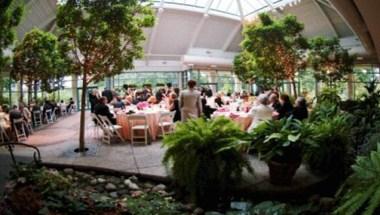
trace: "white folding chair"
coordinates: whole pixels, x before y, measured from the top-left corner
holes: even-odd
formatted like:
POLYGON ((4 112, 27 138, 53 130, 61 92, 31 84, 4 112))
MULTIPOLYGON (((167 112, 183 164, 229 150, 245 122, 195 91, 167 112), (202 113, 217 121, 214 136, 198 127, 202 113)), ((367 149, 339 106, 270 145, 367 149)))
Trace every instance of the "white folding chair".
POLYGON ((51 119, 53 122, 57 121, 57 117, 56 113, 58 109, 59 108, 55 107, 54 108, 52 111, 51 115, 51 119))
POLYGON ((22 140, 26 140, 27 138, 27 137, 24 126, 25 124, 24 119, 20 118, 21 119, 14 119, 13 122, 13 126, 17 141, 20 142, 22 140))
POLYGON ((33 111, 33 118, 34 124, 36 127, 42 125, 42 120, 41 111, 33 111))
POLYGON ((96 114, 92 113, 91 112, 91 116, 93 124, 93 133, 96 138, 100 137, 99 136, 99 129, 102 129, 102 127, 101 123, 103 123, 98 117, 96 114))
POLYGON ((111 140, 113 137, 117 137, 123 142, 125 142, 125 139, 124 139, 119 131, 122 127, 123 126, 117 125, 113 125, 110 121, 106 116, 98 115, 97 115, 99 120, 101 121, 101 125, 104 133, 103 138, 103 142, 105 142, 109 144, 111 144, 111 140))
POLYGON ((128 121, 130 133, 131 140, 131 144, 133 145, 135 141, 133 140, 138 139, 144 139, 145 146, 146 145, 148 145, 149 139, 149 126, 147 122, 147 119, 145 115, 138 114, 128 115, 128 121), (137 131, 144 131, 144 135, 143 136, 135 135, 136 130, 137 131))
POLYGON ((61 104, 60 106, 60 110, 61 116, 66 116, 67 114, 67 109, 66 111, 67 105, 65 104, 61 104))
POLYGON ((173 132, 175 123, 174 124, 174 119, 176 111, 171 111, 173 112, 164 112, 160 113, 159 123, 159 127, 161 130, 161 135, 164 136, 168 133, 172 133, 173 132))

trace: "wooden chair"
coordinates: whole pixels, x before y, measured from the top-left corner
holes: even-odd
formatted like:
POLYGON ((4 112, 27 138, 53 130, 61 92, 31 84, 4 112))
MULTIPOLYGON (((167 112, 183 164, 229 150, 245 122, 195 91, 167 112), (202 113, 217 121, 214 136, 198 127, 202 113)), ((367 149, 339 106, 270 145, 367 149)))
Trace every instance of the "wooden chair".
POLYGON ((41 111, 33 111, 33 118, 34 124, 36 127, 42 125, 42 120, 41 111))
POLYGON ((110 121, 106 116, 97 115, 98 118, 104 134, 103 135, 103 142, 110 144, 111 144, 111 142, 112 138, 116 137, 120 139, 123 142, 125 142, 125 139, 124 139, 119 131, 122 127, 119 125, 113 125, 110 121))
POLYGON ((148 145, 149 141, 149 127, 146 116, 144 115, 134 114, 128 116, 128 121, 130 133, 131 141, 132 146, 135 142, 134 140, 137 139, 144 139, 144 141, 145 145, 148 145), (138 131, 143 131, 144 133, 144 135, 143 136, 139 136, 134 133, 138 131), (142 125, 141 123, 142 121, 142 125))
POLYGON ((159 123, 159 127, 161 130, 161 135, 164 136, 168 133, 172 133, 173 132, 175 123, 174 124, 174 119, 176 111, 171 111, 173 112, 163 112, 160 114, 159 123), (169 122, 168 120, 169 118, 169 122), (168 130, 165 130, 166 129, 168 130))
POLYGON ((14 119, 13 122, 13 127, 16 137, 16 139, 19 143, 22 140, 26 140, 27 138, 27 136, 25 130, 25 124, 24 119, 20 118, 21 119, 14 119))

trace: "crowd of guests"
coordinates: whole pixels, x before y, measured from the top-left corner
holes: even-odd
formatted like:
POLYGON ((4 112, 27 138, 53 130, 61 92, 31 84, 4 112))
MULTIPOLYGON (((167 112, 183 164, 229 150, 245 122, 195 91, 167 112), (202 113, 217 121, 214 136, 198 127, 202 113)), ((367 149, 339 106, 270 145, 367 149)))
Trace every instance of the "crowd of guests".
POLYGON ((11 140, 18 141, 16 134, 16 129, 24 131, 27 138, 32 132, 32 128, 44 123, 48 123, 48 120, 55 116, 60 116, 73 111, 75 104, 72 98, 70 98, 67 104, 62 100, 59 103, 46 99, 41 103, 39 103, 34 100, 30 101, 28 105, 20 101, 17 107, 17 105, 10 106, 6 105, 0 105, 0 134, 2 135, 0 139, 2 141, 9 141, 11 140), (21 118, 23 123, 17 123, 15 126, 15 120, 20 121, 21 118))
POLYGON ((179 88, 173 88, 169 83, 164 87, 157 89, 154 93, 151 87, 147 86, 141 89, 137 89, 125 85, 123 93, 108 89, 104 89, 101 93, 97 90, 90 92, 89 97, 91 108, 91 112, 100 115, 107 116, 112 123, 116 124, 115 114, 109 109, 116 108, 123 109, 128 106, 132 105, 136 105, 141 102, 145 102, 151 105, 157 105, 170 111, 175 111, 175 116, 174 121, 185 121, 190 118, 196 118, 202 116, 207 118, 211 118, 213 113, 217 110, 224 107, 234 107, 237 112, 242 111, 248 113, 252 118, 252 122, 248 129, 251 130, 260 122, 269 119, 281 119, 290 116, 298 120, 302 120, 308 117, 307 101, 302 97, 298 97, 293 105, 288 94, 281 94, 275 90, 271 90, 263 92, 255 97, 244 91, 243 92, 229 93, 219 92, 214 95, 212 89, 202 88, 197 88, 196 81, 190 80, 186 89, 181 91, 179 88))

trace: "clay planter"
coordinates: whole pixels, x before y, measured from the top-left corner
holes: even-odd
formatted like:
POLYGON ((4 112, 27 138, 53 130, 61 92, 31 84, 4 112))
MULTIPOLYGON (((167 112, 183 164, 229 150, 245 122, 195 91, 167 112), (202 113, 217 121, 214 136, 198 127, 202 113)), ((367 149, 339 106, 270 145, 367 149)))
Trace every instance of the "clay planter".
POLYGON ((268 164, 270 176, 270 180, 271 184, 276 185, 290 185, 295 174, 301 163, 300 161, 298 162, 282 162, 270 161, 266 164, 268 164))

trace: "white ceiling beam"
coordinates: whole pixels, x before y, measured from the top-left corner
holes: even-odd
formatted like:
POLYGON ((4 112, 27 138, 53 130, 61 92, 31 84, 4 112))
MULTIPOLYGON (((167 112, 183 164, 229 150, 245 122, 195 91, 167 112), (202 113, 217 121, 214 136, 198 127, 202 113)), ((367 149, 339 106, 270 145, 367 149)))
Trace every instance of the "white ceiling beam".
POLYGON ((208 1, 205 6, 204 11, 205 14, 208 14, 212 4, 214 0, 208 0, 208 1))
POLYGON ((240 15, 240 18, 243 22, 244 18, 244 14, 241 2, 241 0, 237 0, 238 7, 240 15))
POLYGON ((156 22, 153 28, 152 29, 149 39, 148 50, 147 54, 151 54, 153 49, 156 38, 156 37, 160 23, 160 19, 162 15, 164 12, 164 10, 160 7, 157 12, 156 18, 156 22))
POLYGON ((205 13, 197 25, 191 37, 190 42, 188 47, 187 52, 189 52, 189 50, 193 47, 197 40, 204 25, 204 24, 208 18, 210 16, 206 13, 205 13))
POLYGON ((335 28, 332 23, 330 19, 322 8, 317 1, 318 0, 312 0, 313 2, 316 6, 322 15, 322 17, 324 17, 328 24, 328 26, 332 32, 333 32, 336 37, 338 37, 339 36, 336 29, 335 28))
POLYGON ((320 3, 323 4, 328 7, 335 10, 335 8, 330 4, 326 2, 321 0, 316 0, 320 3))
POLYGON ((227 51, 228 47, 230 46, 234 39, 237 34, 241 32, 241 26, 243 26, 239 23, 240 24, 236 26, 231 32, 228 36, 222 48, 223 51, 227 51))

